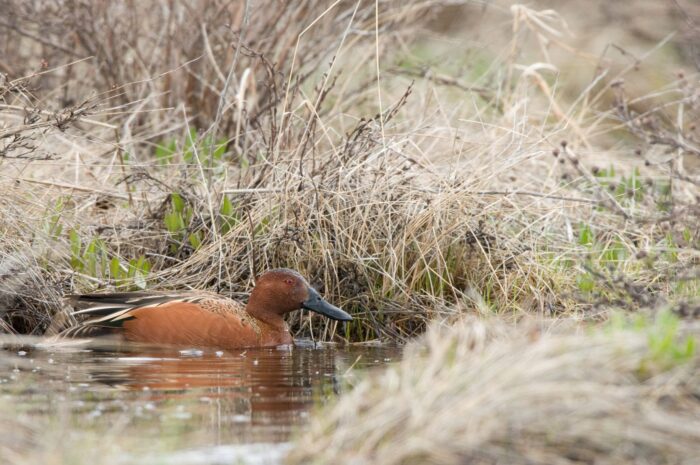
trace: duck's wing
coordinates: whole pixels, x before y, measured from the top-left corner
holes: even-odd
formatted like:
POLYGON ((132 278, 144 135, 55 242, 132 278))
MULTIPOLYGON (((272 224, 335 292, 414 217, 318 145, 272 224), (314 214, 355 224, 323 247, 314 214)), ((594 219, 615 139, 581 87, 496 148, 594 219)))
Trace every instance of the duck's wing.
POLYGON ((197 304, 205 300, 212 299, 211 295, 203 294, 126 292, 122 293, 70 295, 66 296, 69 301, 75 309, 70 315, 83 320, 76 325, 61 332, 62 337, 90 337, 113 333, 122 326, 124 322, 134 318, 132 312, 142 309, 164 307, 168 304, 174 304, 179 302, 197 304))

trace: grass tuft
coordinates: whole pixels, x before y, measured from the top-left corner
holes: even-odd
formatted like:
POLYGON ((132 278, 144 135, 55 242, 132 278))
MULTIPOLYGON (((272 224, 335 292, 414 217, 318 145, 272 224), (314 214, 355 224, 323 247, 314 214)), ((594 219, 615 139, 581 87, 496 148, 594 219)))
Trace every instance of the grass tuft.
POLYGON ((700 409, 698 376, 700 361, 697 351, 683 349, 681 357, 675 352, 700 336, 697 325, 682 327, 683 337, 677 319, 666 313, 658 318, 610 326, 607 331, 580 332, 561 321, 555 324, 529 321, 513 326, 493 321, 468 319, 449 328, 435 326, 420 341, 408 344, 403 361, 383 372, 369 374, 333 406, 314 416, 310 430, 300 435, 287 464, 316 463, 452 464, 457 463, 494 464, 520 464, 637 463, 641 456, 653 463, 684 463, 700 454, 698 439, 700 409))

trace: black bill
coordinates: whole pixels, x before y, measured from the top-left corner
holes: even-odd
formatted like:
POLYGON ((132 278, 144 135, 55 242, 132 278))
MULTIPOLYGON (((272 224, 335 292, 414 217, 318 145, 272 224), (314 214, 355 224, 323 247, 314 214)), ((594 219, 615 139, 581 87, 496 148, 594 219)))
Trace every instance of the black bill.
POLYGON ((345 321, 351 321, 353 318, 347 313, 339 308, 332 305, 322 298, 315 289, 309 287, 309 296, 307 300, 302 303, 303 308, 308 309, 334 320, 345 321))

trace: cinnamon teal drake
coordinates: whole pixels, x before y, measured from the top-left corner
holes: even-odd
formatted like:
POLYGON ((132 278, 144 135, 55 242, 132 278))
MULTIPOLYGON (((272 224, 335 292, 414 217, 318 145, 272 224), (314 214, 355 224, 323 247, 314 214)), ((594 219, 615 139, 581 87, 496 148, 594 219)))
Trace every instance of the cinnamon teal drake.
POLYGON ((221 295, 198 292, 178 293, 174 294, 137 292, 75 295, 70 297, 76 310, 72 315, 88 317, 83 321, 61 333, 66 337, 89 337, 105 334, 119 334, 128 341, 152 344, 197 347, 213 347, 223 349, 236 349, 250 347, 265 347, 290 344, 294 341, 283 317, 288 313, 305 308, 337 321, 351 321, 352 317, 347 313, 325 301, 298 272, 288 269, 274 269, 265 273, 258 278, 246 305, 221 295))

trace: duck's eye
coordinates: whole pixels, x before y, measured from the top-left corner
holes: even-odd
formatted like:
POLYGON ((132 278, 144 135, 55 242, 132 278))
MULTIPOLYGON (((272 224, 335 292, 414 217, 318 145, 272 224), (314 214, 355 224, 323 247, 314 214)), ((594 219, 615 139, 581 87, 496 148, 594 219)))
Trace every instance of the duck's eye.
POLYGON ((292 279, 288 278, 283 281, 288 285, 294 285, 295 281, 292 279))

